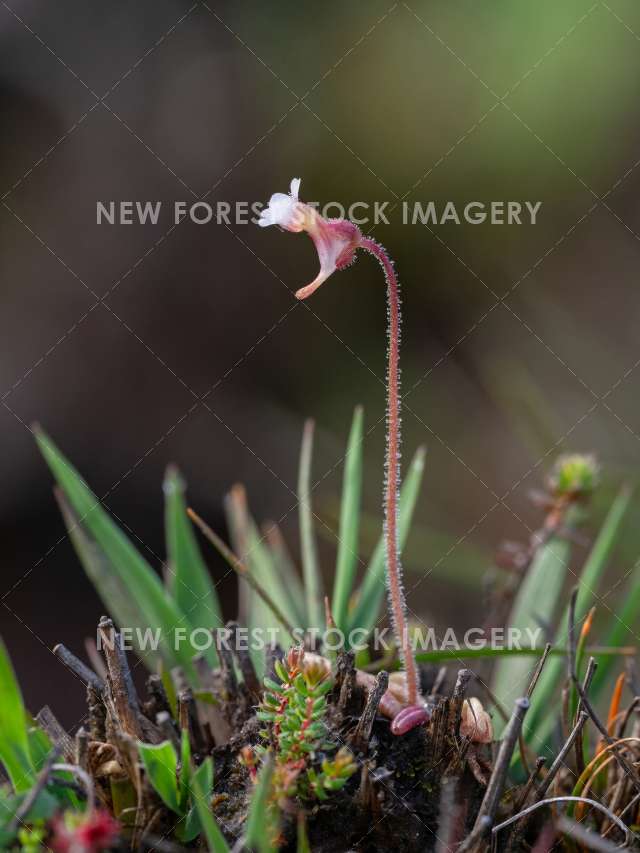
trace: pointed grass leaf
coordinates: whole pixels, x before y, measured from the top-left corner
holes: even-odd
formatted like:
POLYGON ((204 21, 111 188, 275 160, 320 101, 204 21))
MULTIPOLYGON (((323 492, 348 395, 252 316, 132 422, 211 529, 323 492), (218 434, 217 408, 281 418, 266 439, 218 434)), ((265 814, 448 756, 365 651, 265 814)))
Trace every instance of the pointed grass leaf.
POLYGON ((192 683, 196 685, 197 679, 191 659, 197 650, 188 642, 173 643, 175 630, 189 627, 186 617, 167 595, 157 575, 123 532, 114 522, 99 501, 80 476, 51 440, 39 427, 35 429, 36 438, 41 451, 59 485, 80 521, 100 546, 130 597, 135 600, 145 616, 145 627, 160 629, 162 640, 159 648, 168 667, 181 666, 192 683))
POLYGON ((301 809, 298 813, 297 822, 297 836, 296 853, 312 853, 308 837, 306 825, 306 817, 304 812, 301 809))
POLYGON ((332 604, 332 614, 338 629, 347 632, 348 628, 348 608, 352 593, 359 557, 358 548, 362 485, 363 449, 363 410, 360 406, 355 409, 345 460, 340 516, 339 541, 332 604))
POLYGON ((271 784, 274 768, 273 754, 268 753, 265 757, 252 798, 247 821, 245 840, 246 847, 256 850, 260 853, 275 853, 276 848, 271 838, 277 835, 272 808, 269 803, 269 798, 271 791, 271 784))
POLYGON ((271 627, 276 626, 281 630, 281 642, 284 646, 290 637, 286 625, 296 626, 299 624, 294 600, 284 578, 279 572, 272 554, 251 515, 247 512, 246 527, 246 543, 247 547, 246 560, 252 576, 269 596, 272 601, 277 603, 287 624, 280 621, 276 614, 269 613, 269 607, 265 608, 269 614, 269 623, 271 627))
POLYGON ((157 745, 145 744, 138 741, 138 751, 150 782, 154 789, 168 808, 177 814, 181 814, 177 772, 177 755, 172 742, 166 741, 157 745))
POLYGON ((192 770, 191 765, 191 749, 188 728, 182 729, 181 744, 180 769, 178 787, 178 798, 180 810, 182 812, 186 811, 189 798, 189 788, 192 770))
POLYGON ((0 639, 0 760, 10 779, 16 792, 28 790, 35 779, 35 768, 32 760, 29 742, 27 718, 22 696, 5 644, 0 639))
POLYGON ((257 526, 250 514, 245 489, 237 483, 226 497, 225 504, 232 543, 239 559, 209 530, 207 535, 221 554, 246 581, 241 587, 239 612, 251 623, 251 614, 256 617, 254 626, 264 632, 275 628, 282 633, 278 641, 283 645, 288 644, 292 628, 300 624, 299 614, 293 594, 286 581, 286 576, 280 573, 272 551, 266 543, 267 535, 261 536, 257 526))
MULTIPOLYGON (((370 632, 375 625, 386 590, 385 557, 385 538, 381 536, 370 560, 358 593, 357 601, 349 622, 351 630, 360 628, 370 632)), ((426 451, 422 446, 415 453, 401 488, 399 507, 398 536, 401 549, 404 545, 408 536, 423 476, 426 451)))
POLYGON ((211 800, 213 784, 213 764, 211 758, 207 758, 193 775, 191 783, 192 795, 195 805, 196 812, 199 818, 202 832, 206 840, 210 853, 229 853, 229 847, 213 815, 211 808, 211 800))
MULTIPOLYGON (((576 602, 576 619, 579 627, 590 606, 598 602, 597 590, 620 532, 622 524, 631 500, 631 491, 624 486, 619 492, 609 510, 585 561, 578 582, 578 592, 576 602)), ((549 716, 548 709, 554 693, 558 692, 566 674, 566 664, 558 659, 549 659, 541 673, 532 697, 527 719, 528 730, 533 730, 538 738, 544 742, 548 740, 557 721, 549 716)), ((559 621, 555 641, 556 646, 565 646, 568 638, 568 605, 559 621)), ((599 672, 608 672, 615 661, 615 656, 609 656, 600 660, 590 695, 595 698, 599 672)), ((615 637, 608 637, 607 646, 616 647, 615 637)))
POLYGON ((304 427, 300 455, 298 485, 299 519, 303 574, 308 628, 321 630, 324 625, 323 587, 318 558, 313 519, 313 513, 311 501, 311 477, 314 425, 313 420, 306 420, 304 427))
MULTIPOLYGON (((552 535, 548 541, 538 549, 519 588, 513 603, 508 623, 510 627, 520 630, 522 638, 536 635, 527 633, 541 630, 541 620, 552 624, 566 576, 572 547, 566 537, 552 535)), ((528 685, 533 665, 526 658, 516 657, 504 657, 500 658, 493 675, 493 692, 502 703, 510 707, 513 697, 522 695, 528 685)))
POLYGON ((133 598, 98 544, 88 535, 61 489, 55 488, 55 497, 63 517, 69 538, 85 572, 108 611, 118 625, 126 626, 132 628, 131 638, 136 652, 145 662, 150 669, 157 669, 161 657, 147 644, 138 643, 138 638, 143 636, 146 627, 144 614, 133 598))
POLYGON ((268 521, 263 524, 264 535, 274 564, 278 574, 282 579, 289 596, 296 619, 292 623, 306 628, 306 607, 303 586, 297 569, 279 527, 275 522, 268 521))
MULTIPOLYGON (((216 591, 201 553, 190 521, 187 515, 184 484, 180 475, 176 468, 170 466, 167 470, 163 486, 165 497, 165 523, 168 566, 168 585, 173 598, 181 612, 186 615, 188 623, 194 628, 221 628, 224 624, 222 619, 220 605, 216 591)), ((215 646, 211 644, 204 652, 211 666, 217 666, 218 661, 215 646)))

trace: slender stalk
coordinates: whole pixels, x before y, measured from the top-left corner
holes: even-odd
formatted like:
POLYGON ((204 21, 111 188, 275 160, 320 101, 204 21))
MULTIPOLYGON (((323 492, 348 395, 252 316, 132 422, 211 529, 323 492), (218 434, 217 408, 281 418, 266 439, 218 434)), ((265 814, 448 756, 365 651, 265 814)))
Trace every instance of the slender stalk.
POLYGON ((588 719, 588 714, 582 710, 574 727, 566 741, 550 767, 548 772, 536 788, 536 799, 543 799, 559 770, 562 766, 566 766, 565 760, 575 741, 580 735, 584 726, 588 719))
POLYGON ((529 700, 525 698, 518 698, 514 704, 514 709, 508 725, 507 725, 487 788, 477 816, 472 835, 483 827, 483 818, 489 818, 489 823, 493 822, 500 798, 502 794, 512 755, 522 727, 524 718, 529 707, 529 700))
POLYGON ((284 615, 281 610, 262 586, 254 577, 247 566, 233 553, 213 530, 193 509, 189 507, 187 513, 189 517, 205 537, 238 575, 249 585, 264 602, 292 637, 295 637, 293 627, 284 615))
POLYGON ((533 804, 522 811, 499 824, 495 825, 491 831, 495 835, 503 829, 543 806, 552 805, 563 802, 581 802, 604 813, 625 835, 625 845, 630 839, 630 830, 617 816, 613 814, 600 802, 587 798, 571 796, 559 796, 551 798, 544 799, 533 804))
POLYGON ((401 317, 399 285, 392 262, 384 248, 374 240, 362 237, 358 246, 375 256, 384 271, 387 286, 388 324, 387 415, 386 453, 386 472, 384 506, 387 567, 387 578, 392 619, 406 673, 408 702, 411 706, 417 703, 419 695, 417 669, 410 642, 406 614, 406 604, 402 580, 402 570, 398 542, 398 501, 400 474, 400 380, 399 361, 401 317))

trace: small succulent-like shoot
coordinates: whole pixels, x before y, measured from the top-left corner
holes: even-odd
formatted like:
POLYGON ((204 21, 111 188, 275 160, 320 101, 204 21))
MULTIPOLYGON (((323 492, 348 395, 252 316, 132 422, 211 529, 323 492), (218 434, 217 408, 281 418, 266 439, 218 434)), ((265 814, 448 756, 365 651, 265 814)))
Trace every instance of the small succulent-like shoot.
MULTIPOLYGON (((355 259, 357 249, 363 249, 373 255, 381 265, 387 283, 388 332, 386 471, 384 502, 387 581, 389 593, 391 617, 406 672, 409 705, 420 707, 418 674, 409 636, 398 539, 398 500, 400 480, 400 383, 399 361, 401 316, 399 284, 392 261, 384 248, 374 240, 363 235, 355 224, 343 219, 325 219, 311 206, 299 200, 300 178, 291 181, 290 194, 275 193, 258 221, 262 227, 277 225, 291 232, 307 231, 316 246, 320 263, 320 270, 313 282, 295 292, 298 299, 307 299, 335 271, 349 266, 355 259)), ((420 715, 415 714, 416 726, 420 715)))
POLYGON ((326 758, 322 761, 320 773, 312 767, 308 769, 307 776, 312 790, 319 800, 326 800, 329 794, 342 789, 350 777, 356 771, 357 766, 351 753, 348 749, 343 747, 338 751, 333 759, 326 758))
MULTIPOLYGON (((332 682, 329 662, 317 655, 310 655, 308 662, 301 647, 290 648, 285 661, 276 661, 275 667, 280 683, 268 678, 263 679, 266 689, 257 717, 270 726, 260 733, 264 740, 272 743, 275 748, 274 795, 280 807, 286 809, 290 800, 297 796, 325 799, 326 795, 343 787, 356 768, 350 752, 345 749, 339 751, 333 758, 323 755, 319 769, 314 763, 318 755, 335 749, 335 745, 328 741, 328 731, 324 720, 327 712, 327 694, 332 686, 332 682)), ((251 771, 252 759, 247 755, 242 755, 242 763, 251 771)), ((265 753, 262 746, 257 752, 265 753)))

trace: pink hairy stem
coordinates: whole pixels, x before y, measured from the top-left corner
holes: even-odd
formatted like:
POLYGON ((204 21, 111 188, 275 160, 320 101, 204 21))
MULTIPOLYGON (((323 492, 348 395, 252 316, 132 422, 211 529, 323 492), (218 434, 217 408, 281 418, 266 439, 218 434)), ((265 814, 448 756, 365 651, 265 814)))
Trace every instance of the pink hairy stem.
POLYGON ((371 238, 362 237, 358 245, 376 258, 384 271, 387 287, 389 353, 388 351, 387 396, 386 475, 384 502, 386 556, 387 560, 387 578, 392 619, 406 674, 408 703, 411 707, 417 704, 419 695, 417 669, 409 637, 398 540, 398 502, 400 471, 400 389, 399 359, 401 318, 399 285, 392 262, 385 249, 371 238))

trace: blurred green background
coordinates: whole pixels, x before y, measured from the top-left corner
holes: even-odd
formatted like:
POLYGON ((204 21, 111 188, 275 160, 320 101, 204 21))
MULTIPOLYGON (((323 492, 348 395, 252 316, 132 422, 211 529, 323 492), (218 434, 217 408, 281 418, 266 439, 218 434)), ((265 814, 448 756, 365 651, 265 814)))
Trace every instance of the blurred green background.
MULTIPOLYGON (((280 521, 294 553, 298 551, 295 485, 301 425, 308 415, 318 421, 314 495, 327 570, 333 563, 342 462, 353 406, 366 406, 365 507, 370 518, 361 546, 368 553, 379 529, 382 479, 385 348, 384 287, 374 263, 366 258, 331 279, 308 305, 296 303, 292 292, 315 276, 317 260, 309 239, 249 225, 174 225, 169 211, 175 201, 263 201, 301 175, 303 199, 321 201, 407 202, 542 201, 536 225, 403 225, 398 209, 371 232, 394 256, 403 288, 404 449, 408 458, 419 444, 428 445, 426 479, 406 557, 410 606, 439 628, 482 624, 482 580, 502 539, 527 540, 542 518, 527 498, 563 450, 596 450, 605 471, 592 513, 594 529, 620 481, 637 479, 640 422, 637 265, 640 235, 637 84, 640 67, 640 6, 631 0, 474 2, 206 3, 165 0, 105 4, 19 0, 0 5, 0 85, 5 131, 0 142, 0 240, 2 427, 0 514, 3 560, 0 625, 33 709, 49 701, 69 724, 83 711, 83 693, 47 650, 59 640, 82 654, 82 637, 93 634, 102 608, 76 561, 51 496, 51 484, 27 425, 40 420, 159 569, 163 559, 161 479, 168 461, 180 465, 194 506, 224 533, 223 496, 233 482, 244 482, 256 517, 280 521), (167 208, 157 225, 96 225, 96 201, 162 200, 167 208)), ((606 605, 615 611, 618 579, 629 572, 639 552, 635 505, 607 576, 606 605)), ((209 555, 230 617, 235 610, 235 583, 221 563, 209 555)))

